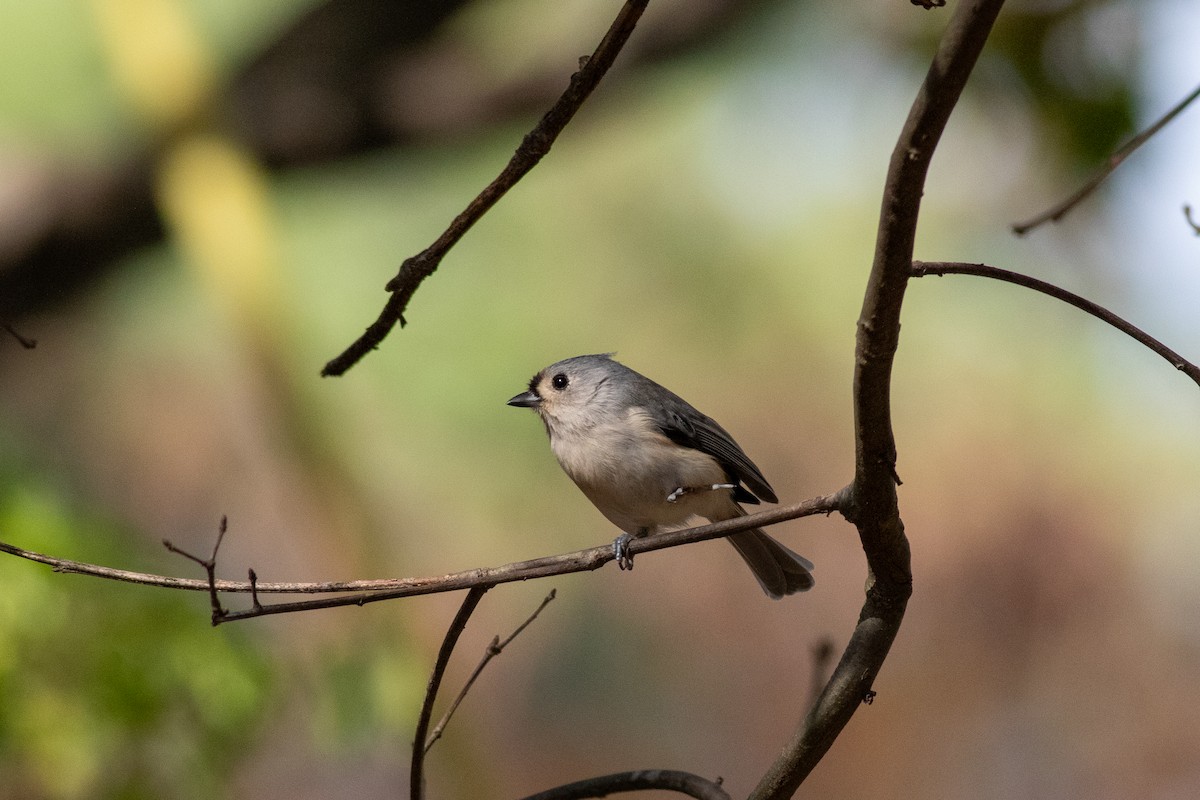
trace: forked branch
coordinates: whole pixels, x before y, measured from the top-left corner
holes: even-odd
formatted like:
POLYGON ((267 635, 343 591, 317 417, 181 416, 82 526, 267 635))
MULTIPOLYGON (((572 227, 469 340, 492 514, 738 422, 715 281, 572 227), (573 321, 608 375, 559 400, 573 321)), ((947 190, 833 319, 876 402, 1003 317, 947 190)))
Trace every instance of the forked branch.
POLYGON ((443 716, 426 738, 424 749, 427 754, 441 736, 453 715, 485 668, 492 659, 500 655, 508 645, 530 625, 556 596, 556 592, 553 588, 530 616, 506 638, 502 642, 497 635, 486 649, 484 655, 464 684, 462 688, 443 716))

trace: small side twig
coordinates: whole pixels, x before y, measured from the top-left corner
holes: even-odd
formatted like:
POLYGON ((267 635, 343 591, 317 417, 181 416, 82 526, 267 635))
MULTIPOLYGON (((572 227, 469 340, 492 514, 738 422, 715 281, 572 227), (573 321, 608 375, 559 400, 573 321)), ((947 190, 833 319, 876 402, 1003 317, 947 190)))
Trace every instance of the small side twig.
POLYGON ((1186 203, 1183 207, 1183 212, 1187 223, 1196 235, 1200 237, 1200 223, 1194 220, 1192 213, 1192 206, 1186 203))
POLYGON ((1200 367, 1190 362, 1158 340, 1105 308, 1080 296, 1042 280, 1007 270, 982 264, 971 264, 955 262, 912 262, 912 277, 937 276, 955 274, 987 277, 1025 287, 1049 295, 1083 311, 1105 322, 1126 334, 1166 360, 1200 386, 1200 367))
POLYGON ((497 635, 488 646, 483 656, 448 709, 429 735, 425 745, 425 751, 427 754, 436 741, 440 738, 453 715, 483 670, 492 659, 497 656, 527 627, 538 617, 541 612, 557 595, 553 588, 531 615, 506 638, 502 642, 497 635))
POLYGON ((410 774, 410 800, 420 800, 423 796, 423 765, 426 748, 425 744, 433 706, 444 673, 455 646, 468 621, 484 595, 490 587, 478 586, 470 589, 463 601, 442 642, 429 682, 415 731, 410 774))
POLYGON ((227 517, 222 515, 219 525, 218 534, 211 555, 208 559, 203 559, 188 552, 176 546, 170 541, 166 539, 162 540, 163 545, 171 552, 187 558, 205 569, 206 573, 212 613, 212 623, 214 627, 222 621, 228 613, 220 603, 215 574, 217 556, 227 529, 227 517))
POLYGON ((38 345, 36 340, 24 336, 16 330, 8 323, 0 323, 0 327, 7 332, 25 349, 33 349, 38 345))
POLYGON ((620 792, 625 792, 655 789, 673 791, 701 800, 730 800, 730 796, 718 783, 687 772, 672 770, 636 770, 591 778, 554 788, 529 796, 523 800, 580 800, 603 797, 620 792))
POLYGON ((263 606, 259 600, 257 588, 257 575, 254 569, 250 568, 248 571, 248 577, 250 585, 250 589, 252 602, 252 608, 256 610, 261 610, 263 606))
POLYGON ((433 274, 446 254, 486 212, 548 153, 552 145, 607 72, 633 31, 649 0, 627 0, 593 54, 581 61, 579 70, 572 77, 567 89, 524 139, 501 173, 454 219, 442 235, 429 247, 404 261, 397 274, 385 287, 391 294, 378 318, 345 351, 324 365, 322 376, 339 376, 376 348, 398 323, 403 327, 406 322, 403 315, 411 298, 423 280, 433 274))
POLYGON ((1050 209, 1023 222, 1013 224, 1011 228, 1015 234, 1022 235, 1047 222, 1057 222, 1091 194, 1133 153, 1168 124, 1200 95, 1200 86, 1198 86, 1156 122, 1132 138, 1108 159, 1103 168, 1078 190, 1066 199, 1050 209))

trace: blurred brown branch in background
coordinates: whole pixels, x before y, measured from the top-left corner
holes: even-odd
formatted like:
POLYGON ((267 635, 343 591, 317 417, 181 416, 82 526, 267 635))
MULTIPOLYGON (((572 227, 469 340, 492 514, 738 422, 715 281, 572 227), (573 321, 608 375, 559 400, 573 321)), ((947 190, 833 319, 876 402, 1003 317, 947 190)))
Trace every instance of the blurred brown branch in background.
POLYGON ((811 647, 812 661, 811 688, 810 693, 810 705, 815 705, 828 680, 833 657, 835 654, 834 643, 831 637, 823 636, 811 647))
MULTIPOLYGON (((367 152, 467 134, 526 115, 552 101, 558 92, 557 76, 541 65, 506 82, 481 79, 470 87, 457 84, 451 93, 430 90, 443 82, 441 72, 470 73, 472 63, 463 63, 458 42, 438 39, 445 22, 469 4, 460 0, 326 0, 310 4, 244 64, 236 63, 207 108, 191 109, 191 124, 211 126, 267 167, 277 170, 338 161, 367 152)), ((139 249, 162 241, 167 231, 155 195, 154 179, 167 140, 179 131, 148 131, 148 139, 102 160, 0 149, 0 310, 0 317, 14 322, 31 313, 60 304, 89 289, 139 249)), ((758 0, 693 0, 651 26, 643 25, 638 47, 626 55, 639 65, 706 43, 756 8, 758 0)))
POLYGON ((36 340, 28 338, 23 335, 16 330, 8 323, 2 323, 0 326, 7 332, 25 349, 32 349, 36 348, 37 344, 36 340))

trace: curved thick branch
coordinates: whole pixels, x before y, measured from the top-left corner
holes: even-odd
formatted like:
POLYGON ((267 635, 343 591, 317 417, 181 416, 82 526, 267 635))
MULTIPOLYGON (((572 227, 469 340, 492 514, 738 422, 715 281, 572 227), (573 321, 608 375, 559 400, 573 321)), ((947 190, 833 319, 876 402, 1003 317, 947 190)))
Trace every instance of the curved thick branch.
POLYGON ((649 0, 627 0, 594 53, 581 61, 580 69, 572 76, 568 87, 555 104, 524 139, 502 172, 451 223, 444 233, 429 247, 404 261, 397 275, 385 287, 391 294, 379 316, 349 348, 326 364, 322 371, 323 376, 340 376, 379 345, 397 323, 405 325, 404 313, 411 298, 424 279, 433 274, 446 254, 487 211, 546 155, 556 139, 604 76, 633 31, 649 0))
MULTIPOLYGON (((401 597, 437 593, 593 570, 614 559, 613 548, 607 545, 493 567, 479 568, 440 576, 364 581, 312 583, 290 582, 283 583, 217 580, 213 582, 121 570, 49 556, 0 542, 0 551, 50 566, 57 571, 170 589, 251 593, 346 593, 338 596, 305 601, 254 606, 241 611, 227 611, 217 622, 222 623, 266 615, 370 603, 401 597)), ((844 492, 807 500, 731 520, 634 539, 627 548, 632 555, 719 538, 756 527, 765 527, 798 518, 842 510, 844 492)))
POLYGON ((751 795, 755 800, 789 798, 827 750, 866 697, 898 631, 912 588, 909 549, 898 507, 895 445, 890 412, 890 377, 899 339, 901 309, 910 272, 922 192, 933 152, 993 26, 1004 0, 962 0, 954 13, 893 152, 885 185, 874 259, 858 327, 854 388, 856 471, 844 515, 857 526, 868 564, 868 590, 859 621, 829 682, 792 739, 751 795))
POLYGON ((1032 289, 1058 299, 1083 311, 1105 322, 1139 342, 1166 360, 1200 387, 1200 367, 1188 361, 1172 349, 1132 324, 1103 307, 1078 295, 1042 280, 1007 270, 982 264, 973 264, 957 262, 914 262, 912 266, 912 277, 921 277, 929 275, 941 276, 953 274, 987 277, 1032 289))
POLYGON ((587 779, 531 795, 523 800, 584 800, 588 798, 606 797, 615 793, 658 789, 678 792, 700 800, 730 800, 730 796, 718 784, 690 773, 671 770, 637 770, 587 779))

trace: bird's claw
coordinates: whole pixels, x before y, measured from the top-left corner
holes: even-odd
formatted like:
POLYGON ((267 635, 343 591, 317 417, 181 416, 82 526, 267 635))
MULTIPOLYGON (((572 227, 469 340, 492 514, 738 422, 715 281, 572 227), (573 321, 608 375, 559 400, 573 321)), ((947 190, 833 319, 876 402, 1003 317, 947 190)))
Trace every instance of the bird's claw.
POLYGON ((632 570, 633 566, 633 555, 629 550, 629 544, 635 537, 628 533, 624 533, 614 539, 613 546, 614 556, 620 570, 632 570))

